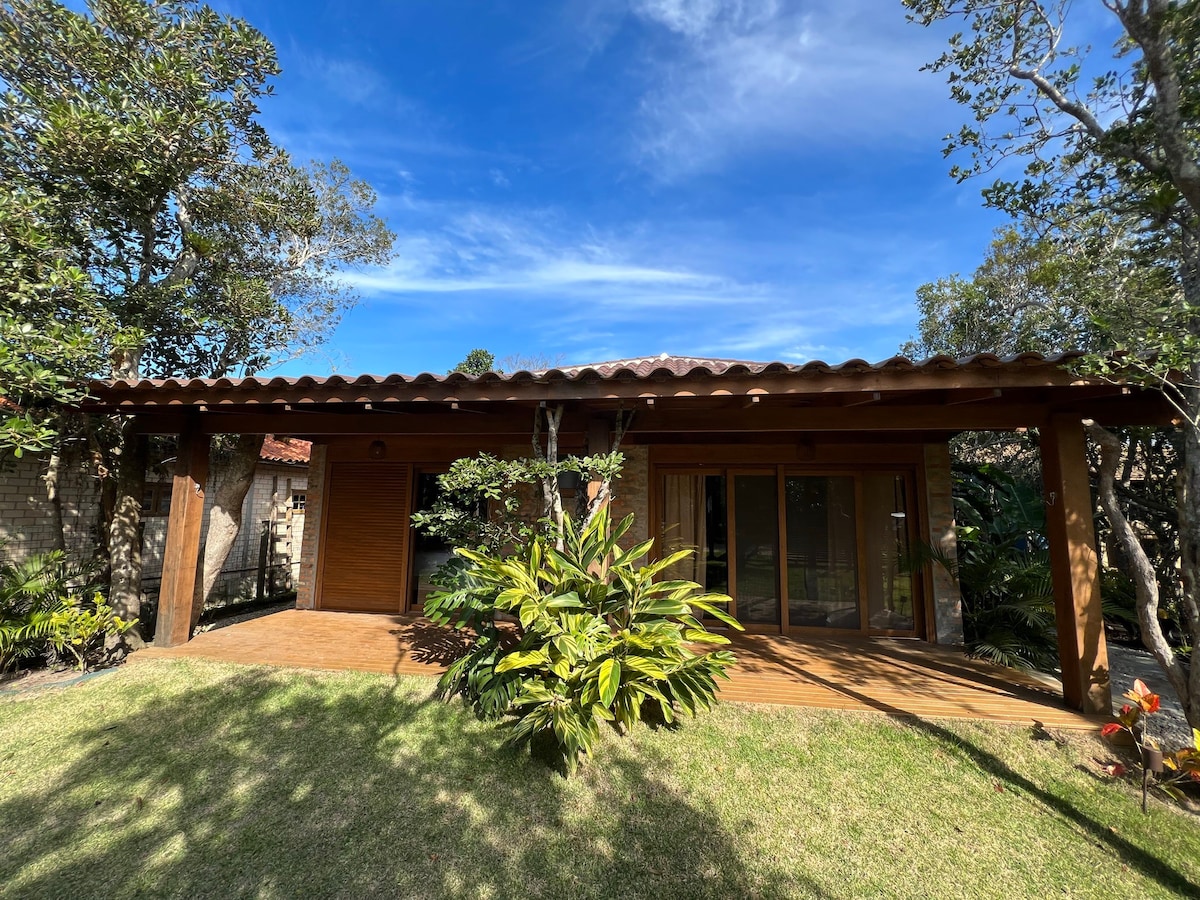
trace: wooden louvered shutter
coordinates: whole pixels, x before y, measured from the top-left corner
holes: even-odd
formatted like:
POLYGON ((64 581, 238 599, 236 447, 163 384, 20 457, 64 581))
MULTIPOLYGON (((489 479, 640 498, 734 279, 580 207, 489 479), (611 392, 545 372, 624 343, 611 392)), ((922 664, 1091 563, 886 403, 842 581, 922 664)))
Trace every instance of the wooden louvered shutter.
POLYGON ((331 465, 324 500, 325 521, 320 603, 322 609, 371 612, 400 612, 408 587, 404 584, 408 538, 410 467, 406 464, 374 462, 368 463, 335 462, 331 465))

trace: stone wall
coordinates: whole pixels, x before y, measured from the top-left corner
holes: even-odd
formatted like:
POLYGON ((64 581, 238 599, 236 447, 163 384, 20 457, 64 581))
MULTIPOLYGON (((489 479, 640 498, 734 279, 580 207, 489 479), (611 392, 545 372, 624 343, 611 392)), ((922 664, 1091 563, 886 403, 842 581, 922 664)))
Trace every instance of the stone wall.
POLYGON ((321 514, 324 498, 327 445, 314 442, 311 449, 307 486, 306 513, 304 518, 302 540, 302 550, 299 557, 296 608, 312 610, 315 606, 315 582, 318 560, 321 514))
POLYGON ((631 512, 636 516, 633 526, 622 542, 627 547, 645 540, 653 534, 649 520, 650 497, 649 470, 649 450, 647 446, 626 445, 621 447, 625 460, 621 476, 613 482, 611 512, 613 521, 619 521, 631 512))
MULTIPOLYGON (((929 529, 926 540, 950 560, 955 559, 957 546, 952 490, 951 460, 948 445, 944 443, 924 445, 925 500, 929 529)), ((961 593, 957 579, 940 564, 935 563, 930 566, 932 578, 931 586, 935 617, 936 642, 944 644, 962 644, 963 637, 961 593)))

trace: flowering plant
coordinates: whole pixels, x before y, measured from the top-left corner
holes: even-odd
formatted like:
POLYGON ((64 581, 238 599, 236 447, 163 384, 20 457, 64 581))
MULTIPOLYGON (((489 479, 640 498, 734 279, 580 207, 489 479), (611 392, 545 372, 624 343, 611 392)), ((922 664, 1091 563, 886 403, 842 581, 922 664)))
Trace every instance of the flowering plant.
MULTIPOLYGON (((1180 784, 1186 780, 1200 782, 1200 730, 1193 728, 1193 746, 1164 752, 1159 743, 1149 732, 1150 717, 1161 710, 1161 698, 1138 678, 1131 689, 1123 695, 1132 702, 1123 705, 1116 719, 1101 728, 1101 736, 1111 738, 1122 732, 1128 733, 1138 749, 1143 769, 1143 809, 1146 809, 1146 795, 1153 771, 1156 785, 1174 799, 1183 800, 1180 784)), ((1110 775, 1117 776, 1124 774, 1125 768, 1117 764, 1106 768, 1110 775)))

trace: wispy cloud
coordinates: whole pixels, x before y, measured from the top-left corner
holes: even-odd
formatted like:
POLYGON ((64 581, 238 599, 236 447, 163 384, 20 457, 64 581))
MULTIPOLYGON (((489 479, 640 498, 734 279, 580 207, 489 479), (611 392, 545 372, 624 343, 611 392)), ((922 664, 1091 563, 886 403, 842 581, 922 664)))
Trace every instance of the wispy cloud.
POLYGON ((325 91, 349 103, 362 106, 389 99, 393 93, 385 77, 375 68, 362 59, 328 56, 322 53, 293 50, 292 54, 303 76, 318 82, 325 91))
POLYGON ((911 133, 915 117, 926 132, 930 123, 915 111, 925 109, 946 91, 937 79, 917 71, 931 56, 932 43, 917 29, 906 25, 899 8, 882 9, 878 0, 842 0, 836 3, 801 3, 784 0, 631 0, 631 13, 654 37, 647 52, 647 83, 637 111, 635 153, 642 163, 669 179, 716 168, 733 154, 782 149, 797 154, 814 147, 831 148, 893 139, 899 133, 911 133))
MULTIPOLYGON (((396 259, 389 267, 350 274, 347 281, 363 293, 402 300, 412 295, 501 292, 559 296, 603 292, 596 300, 607 305, 662 305, 703 302, 729 288, 721 278, 701 271, 655 264, 638 259, 616 240, 588 229, 568 237, 569 226, 544 213, 501 213, 478 209, 449 214, 442 223, 400 236, 396 259)), ((436 215, 436 204, 418 204, 423 219, 436 215)))
POLYGON ((922 256, 921 239, 847 233, 796 233, 760 238, 760 246, 743 238, 696 241, 686 228, 659 223, 626 223, 619 232, 575 225, 555 211, 436 204, 413 197, 413 228, 401 227, 396 260, 390 267, 351 274, 349 281, 376 309, 403 309, 407 325, 427 335, 474 328, 504 320, 503 330, 511 333, 523 321, 542 346, 580 362, 601 354, 623 356, 662 351, 801 361, 823 354, 832 359, 859 354, 887 357, 898 343, 894 335, 878 338, 912 317, 912 271, 906 262, 922 256), (766 278, 755 262, 764 255, 791 261, 766 278), (868 272, 860 263, 869 252, 875 263, 868 272))

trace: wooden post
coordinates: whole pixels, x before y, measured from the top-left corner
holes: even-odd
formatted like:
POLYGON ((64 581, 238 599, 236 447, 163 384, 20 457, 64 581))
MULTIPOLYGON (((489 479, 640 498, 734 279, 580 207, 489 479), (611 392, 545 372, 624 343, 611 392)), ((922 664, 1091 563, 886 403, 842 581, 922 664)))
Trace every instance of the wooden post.
POLYGON ((1092 714, 1111 715, 1111 690, 1099 584, 1100 573, 1093 523, 1093 508, 1086 455, 1085 435, 1081 421, 1076 415, 1052 415, 1040 430, 1046 513, 1064 697, 1071 706, 1092 714))
POLYGON ((209 437, 200 433, 198 421, 194 418, 187 423, 187 429, 180 433, 163 561, 155 646, 173 648, 189 641, 192 608, 198 569, 200 543, 209 458, 209 437))

